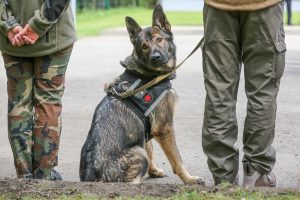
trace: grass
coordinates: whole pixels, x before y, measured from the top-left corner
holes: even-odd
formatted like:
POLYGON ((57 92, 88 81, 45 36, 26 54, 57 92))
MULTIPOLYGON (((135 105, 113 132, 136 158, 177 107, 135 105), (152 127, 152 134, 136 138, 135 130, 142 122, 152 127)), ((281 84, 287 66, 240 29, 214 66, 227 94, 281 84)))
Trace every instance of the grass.
POLYGON ((290 191, 286 190, 282 191, 268 190, 264 189, 264 190, 249 191, 239 187, 234 188, 227 186, 222 186, 211 190, 191 189, 187 191, 183 189, 179 194, 175 194, 170 197, 153 197, 149 196, 137 197, 124 197, 121 195, 113 196, 105 198, 94 194, 85 194, 81 193, 54 195, 49 194, 45 195, 42 191, 33 193, 23 193, 22 195, 18 195, 12 192, 4 194, 0 194, 0 200, 20 199, 25 200, 37 200, 48 199, 71 200, 92 200, 101 199, 132 200, 156 200, 160 199, 169 200, 300 200, 300 194, 290 191))
MULTIPOLYGON (((152 10, 143 8, 116 8, 118 9, 102 10, 85 10, 78 13, 76 17, 77 25, 77 30, 79 37, 86 36, 92 36, 100 34, 104 30, 108 28, 119 27, 125 27, 125 17, 128 16, 132 17, 142 26, 148 25, 152 23, 152 10)), ((203 20, 202 19, 202 12, 166 12, 167 16, 172 25, 201 25, 203 20)))
POLYGON ((267 195, 261 192, 253 192, 243 193, 243 192, 231 194, 221 193, 199 193, 194 191, 184 193, 171 197, 160 197, 162 198, 154 197, 128 197, 106 198, 100 197, 81 194, 73 195, 62 195, 54 197, 48 198, 50 197, 43 197, 36 195, 32 195, 24 196, 17 198, 12 195, 8 196, 4 195, 0 196, 0 200, 11 200, 15 199, 30 200, 44 200, 48 199, 59 200, 94 200, 101 199, 132 200, 158 200, 162 199, 167 200, 300 200, 300 196, 293 193, 267 195))
MULTIPOLYGON (((115 8, 107 10, 84 10, 78 13, 76 17, 77 25, 77 30, 79 37, 88 36, 94 36, 100 34, 104 30, 109 28, 120 27, 125 27, 125 17, 130 16, 134 18, 141 26, 147 26, 151 24, 153 9, 139 8, 133 7, 131 8, 115 8)), ((202 12, 185 12, 173 11, 171 12, 166 12, 169 21, 171 22, 172 26, 187 26, 191 25, 195 26, 199 26, 203 24, 203 17, 202 12)), ((292 23, 295 25, 300 25, 300 12, 294 12, 292 15, 292 23)), ((283 20, 286 22, 286 19, 283 20)))
MULTIPOLYGON (((293 25, 300 25, 300 12, 293 12, 292 15, 292 20, 291 20, 293 25)), ((287 22, 287 17, 285 14, 284 19, 285 17, 284 22, 287 22)))

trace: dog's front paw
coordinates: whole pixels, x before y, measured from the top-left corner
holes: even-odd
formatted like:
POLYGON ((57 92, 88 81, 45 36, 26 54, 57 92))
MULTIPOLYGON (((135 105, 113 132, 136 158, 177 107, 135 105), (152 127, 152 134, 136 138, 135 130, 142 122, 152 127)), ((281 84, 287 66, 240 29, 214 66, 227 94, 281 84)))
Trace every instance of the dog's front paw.
POLYGON ((154 178, 162 178, 166 176, 163 171, 162 169, 152 169, 154 170, 149 170, 148 173, 149 177, 154 178))
POLYGON ((203 185, 204 186, 205 185, 205 181, 199 177, 197 176, 192 176, 187 180, 186 179, 185 184, 194 185, 192 184, 203 185))

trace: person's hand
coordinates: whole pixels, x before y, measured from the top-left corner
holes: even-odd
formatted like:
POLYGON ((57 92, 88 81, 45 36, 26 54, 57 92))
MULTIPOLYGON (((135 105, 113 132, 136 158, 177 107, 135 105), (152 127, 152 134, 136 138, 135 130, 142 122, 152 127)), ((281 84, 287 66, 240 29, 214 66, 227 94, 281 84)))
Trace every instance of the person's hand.
POLYGON ((33 44, 38 40, 39 36, 38 34, 34 32, 28 24, 23 28, 23 30, 17 35, 20 35, 27 45, 28 44, 33 44))
POLYGON ((23 45, 24 45, 25 42, 24 39, 19 36, 19 33, 22 32, 23 28, 21 26, 17 26, 13 28, 8 31, 7 35, 13 46, 17 46, 19 47, 23 45))

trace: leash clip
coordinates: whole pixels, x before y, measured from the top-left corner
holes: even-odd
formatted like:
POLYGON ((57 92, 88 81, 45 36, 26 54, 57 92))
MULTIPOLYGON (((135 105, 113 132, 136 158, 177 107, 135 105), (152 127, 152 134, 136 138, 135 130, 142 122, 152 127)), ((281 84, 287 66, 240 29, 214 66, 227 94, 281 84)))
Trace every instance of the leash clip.
POLYGON ((122 96, 121 93, 117 92, 115 88, 113 87, 109 87, 111 88, 105 89, 105 92, 116 96, 121 97, 122 96))
MULTIPOLYGON (((138 86, 142 81, 141 79, 137 79, 128 89, 123 92, 118 92, 116 89, 115 85, 111 86, 106 89, 105 88, 105 92, 106 92, 119 97, 122 98, 126 98, 135 94, 136 93, 133 93, 135 88, 139 87, 138 86)), ((121 83, 123 82, 119 83, 119 84, 123 84, 121 83)))

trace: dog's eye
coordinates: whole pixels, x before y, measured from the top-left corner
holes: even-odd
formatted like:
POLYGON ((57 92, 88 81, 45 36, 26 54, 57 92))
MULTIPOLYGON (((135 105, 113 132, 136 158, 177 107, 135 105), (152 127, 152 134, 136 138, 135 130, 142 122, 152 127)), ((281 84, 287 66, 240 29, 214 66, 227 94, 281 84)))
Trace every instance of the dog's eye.
POLYGON ((157 40, 156 41, 159 43, 163 41, 163 38, 159 37, 155 39, 157 40))
POLYGON ((148 49, 148 45, 144 44, 143 43, 142 48, 143 50, 147 50, 148 49))

